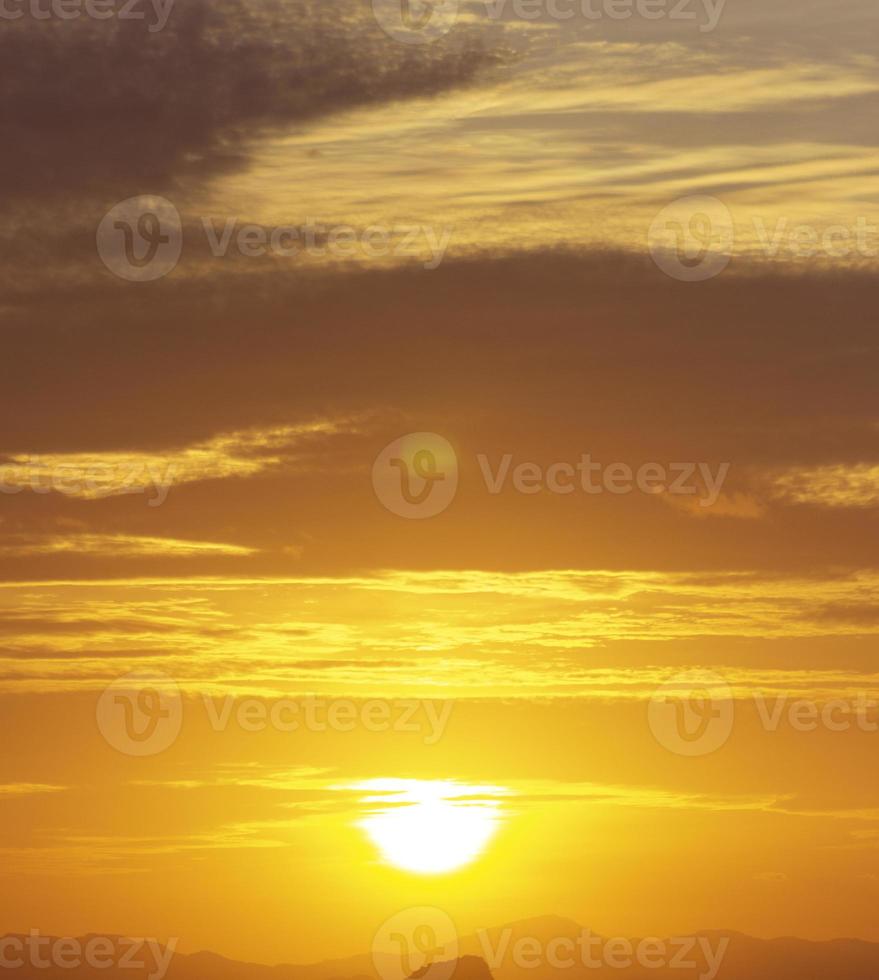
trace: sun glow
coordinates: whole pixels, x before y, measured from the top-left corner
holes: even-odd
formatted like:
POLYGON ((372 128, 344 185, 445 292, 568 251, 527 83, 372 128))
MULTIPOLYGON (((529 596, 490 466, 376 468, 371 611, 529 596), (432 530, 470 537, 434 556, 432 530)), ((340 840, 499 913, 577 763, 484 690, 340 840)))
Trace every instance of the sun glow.
POLYGON ((496 832, 502 816, 500 803, 496 798, 508 792, 501 787, 468 785, 449 781, 431 781, 396 779, 375 779, 356 784, 348 788, 370 791, 362 800, 370 806, 370 812, 358 823, 378 849, 386 862, 396 867, 419 874, 441 874, 456 870, 474 861, 484 850, 496 832))

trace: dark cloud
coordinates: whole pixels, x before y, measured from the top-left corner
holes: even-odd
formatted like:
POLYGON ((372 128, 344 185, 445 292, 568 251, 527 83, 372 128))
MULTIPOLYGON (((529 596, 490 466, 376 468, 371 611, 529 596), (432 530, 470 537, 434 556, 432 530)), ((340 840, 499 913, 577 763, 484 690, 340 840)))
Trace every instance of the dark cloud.
POLYGON ((372 103, 433 94, 472 81, 478 72, 503 57, 486 49, 467 32, 456 32, 445 42, 420 48, 394 43, 381 32, 361 0, 290 0, 178 0, 164 29, 151 33, 148 20, 72 21, 22 19, 4 22, 0 38, 0 137, 7 148, 0 169, 4 194, 49 197, 72 188, 108 195, 141 192, 145 181, 154 191, 175 178, 196 177, 241 165, 250 138, 274 126, 286 126, 334 111, 372 103))
MULTIPOLYGON (((646 260, 624 255, 544 253, 448 263, 433 272, 415 269, 350 273, 345 279, 277 271, 199 281, 186 279, 84 288, 29 307, 10 318, 0 392, 8 453, 89 452, 180 447, 220 433, 324 418, 366 420, 308 440, 306 459, 249 477, 173 486, 163 506, 148 507, 148 494, 89 501, 23 491, 2 500, 9 529, 63 517, 85 521, 90 530, 245 544, 259 549, 258 556, 187 558, 187 573, 291 574, 365 567, 549 567, 794 568, 802 572, 829 565, 875 567, 875 514, 870 511, 789 506, 769 498, 765 516, 746 520, 720 514, 705 521, 643 493, 589 497, 487 493, 475 457, 487 453, 493 469, 507 452, 519 462, 576 461, 584 452, 603 462, 729 461, 729 492, 748 486, 752 474, 775 467, 875 459, 877 345, 872 325, 878 285, 869 274, 746 275, 738 264, 710 283, 694 284, 671 281, 646 260), (381 510, 370 485, 370 466, 382 447, 405 432, 438 431, 452 442, 461 459, 461 490, 449 513, 416 529, 425 547, 412 549, 413 528, 381 510), (302 557, 282 553, 291 544, 302 545, 302 557)), ((12 576, 72 575, 83 561, 76 555, 17 559, 12 576)), ((126 573, 167 571, 167 562, 146 557, 125 561, 126 573)), ((117 574, 118 560, 90 557, 89 574, 117 574)))

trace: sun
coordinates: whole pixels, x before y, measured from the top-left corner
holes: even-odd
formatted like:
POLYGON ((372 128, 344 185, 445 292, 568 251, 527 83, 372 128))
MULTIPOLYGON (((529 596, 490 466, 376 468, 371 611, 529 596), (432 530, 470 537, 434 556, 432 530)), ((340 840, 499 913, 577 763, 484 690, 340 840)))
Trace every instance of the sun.
POLYGON ((375 779, 356 784, 352 788, 370 791, 362 802, 375 807, 357 823, 378 849, 385 862, 403 870, 426 875, 449 873, 470 864, 482 853, 496 832, 502 817, 500 804, 497 798, 506 792, 502 787, 469 785, 450 781, 433 781, 406 779, 375 779))

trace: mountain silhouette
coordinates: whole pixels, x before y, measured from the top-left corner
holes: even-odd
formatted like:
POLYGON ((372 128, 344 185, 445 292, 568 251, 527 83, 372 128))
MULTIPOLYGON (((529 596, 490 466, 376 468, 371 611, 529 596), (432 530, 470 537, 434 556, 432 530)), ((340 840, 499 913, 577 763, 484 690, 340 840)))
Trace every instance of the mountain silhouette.
MULTIPOLYGON (((721 930, 704 931, 689 937, 662 939, 628 939, 601 937, 569 919, 548 916, 520 921, 480 931, 459 941, 458 958, 434 963, 409 974, 409 980, 543 980, 753 980, 877 980, 879 976, 879 944, 852 939, 815 942, 794 938, 760 939, 721 930)), ((10 980, 405 980, 398 961, 379 973, 370 953, 305 965, 269 965, 235 960, 209 951, 181 954, 157 945, 131 953, 132 939, 87 935, 76 939, 82 949, 97 939, 114 958, 113 966, 37 964, 29 954, 28 936, 10 933, 0 937, 0 946, 10 980), (142 965, 129 962, 123 967, 119 961, 125 955, 142 965), (157 971, 157 961, 166 965, 164 974, 157 971)), ((45 962, 47 946, 63 940, 42 936, 41 956, 45 962)))
POLYGON ((572 920, 554 916, 546 916, 516 922, 486 930, 461 940, 460 952, 477 954, 485 960, 495 980, 610 980, 615 977, 631 980, 688 980, 822 980, 879 980, 879 944, 850 939, 816 942, 795 938, 758 939, 730 930, 707 930, 685 937, 665 939, 667 966, 640 966, 634 954, 640 943, 651 942, 642 938, 627 939, 633 951, 631 966, 622 967, 610 965, 618 940, 589 933, 595 945, 593 960, 606 959, 602 965, 585 965, 575 949, 573 965, 553 966, 547 963, 531 966, 534 957, 528 943, 532 939, 541 948, 545 960, 549 944, 564 939, 575 945, 586 929, 572 920), (681 954, 688 943, 693 945, 684 958, 696 965, 688 968, 673 964, 674 956, 681 954), (704 955, 706 948, 720 961, 715 973, 704 955), (521 944, 518 957, 514 954, 517 941, 521 944))
POLYGON ((411 974, 409 980, 492 980, 492 976, 486 962, 478 956, 466 955, 454 960, 442 961, 426 965, 411 974))

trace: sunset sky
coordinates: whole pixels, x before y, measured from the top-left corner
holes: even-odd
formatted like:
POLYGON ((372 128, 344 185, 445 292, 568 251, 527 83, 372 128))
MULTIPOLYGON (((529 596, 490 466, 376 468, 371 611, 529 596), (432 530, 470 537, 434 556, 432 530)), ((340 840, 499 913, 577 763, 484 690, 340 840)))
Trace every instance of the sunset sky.
POLYGON ((0 388, 0 843, 2 931, 149 935, 259 963, 315 961, 366 952, 383 920, 412 905, 446 909, 462 934, 534 915, 563 914, 608 935, 665 935, 702 929, 879 941, 879 729, 879 415, 875 326, 879 248, 879 21, 874 0, 729 0, 720 7, 691 2, 694 19, 516 17, 512 1, 498 20, 467 0, 449 31, 427 44, 393 38, 362 0, 178 0, 161 31, 136 21, 0 21, 0 130, 17 151, 0 161, 4 355, 0 388), (179 215, 180 259, 153 281, 127 281, 105 244, 120 201, 165 199, 179 215), (656 217, 680 200, 708 196, 731 217, 724 267, 701 282, 675 275, 655 239, 656 217), (659 695, 690 678, 722 681, 735 713, 727 738, 705 754, 676 753, 651 721, 659 695), (167 745, 140 755, 125 750, 114 698, 133 674, 180 710, 167 745), (692 491, 584 492, 576 467, 585 455, 607 467, 688 472, 692 491), (401 517, 393 481, 417 470, 416 452, 430 451, 453 498, 424 520, 401 517), (240 704, 305 703, 342 704, 334 726, 241 723, 240 704), (760 712, 779 699, 845 703, 844 724, 799 731, 784 712, 773 731, 760 712), (299 229, 296 253, 248 255, 236 236, 241 227, 299 229), (522 463, 543 476, 529 491, 512 474, 522 463), (345 253, 327 242, 340 226, 357 240, 345 253), (385 253, 363 246, 366 228, 378 229, 385 253), (558 492, 544 478, 551 467, 570 476, 558 492), (858 724, 849 708, 875 699, 858 724), (228 254, 213 254, 226 226, 228 254))

